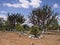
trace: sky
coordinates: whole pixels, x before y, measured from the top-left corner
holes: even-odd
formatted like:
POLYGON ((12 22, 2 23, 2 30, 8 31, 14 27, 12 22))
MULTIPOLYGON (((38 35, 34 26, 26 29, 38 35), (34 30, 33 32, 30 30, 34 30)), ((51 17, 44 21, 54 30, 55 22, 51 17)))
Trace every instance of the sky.
MULTIPOLYGON (((44 5, 48 5, 52 7, 56 13, 57 12, 60 13, 60 0, 0 0, 0 17, 4 18, 6 21, 7 17, 7 13, 20 13, 24 15, 25 17, 25 18, 29 19, 27 18, 29 14, 30 14, 32 9, 40 7, 44 5)), ((27 21, 24 23, 28 23, 28 19, 27 21)), ((60 18, 60 15, 57 17, 60 18)), ((59 23, 60 25, 60 20, 59 23)))

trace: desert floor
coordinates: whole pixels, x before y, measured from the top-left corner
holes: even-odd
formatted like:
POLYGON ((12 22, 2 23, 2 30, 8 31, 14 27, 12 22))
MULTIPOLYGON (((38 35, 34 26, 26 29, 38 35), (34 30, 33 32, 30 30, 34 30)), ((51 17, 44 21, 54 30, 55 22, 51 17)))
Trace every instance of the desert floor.
POLYGON ((40 39, 29 39, 28 36, 24 36, 24 35, 19 36, 16 32, 0 32, 0 45, 32 45, 30 44, 34 43, 34 45, 60 45, 60 35, 44 35, 44 38, 40 39))

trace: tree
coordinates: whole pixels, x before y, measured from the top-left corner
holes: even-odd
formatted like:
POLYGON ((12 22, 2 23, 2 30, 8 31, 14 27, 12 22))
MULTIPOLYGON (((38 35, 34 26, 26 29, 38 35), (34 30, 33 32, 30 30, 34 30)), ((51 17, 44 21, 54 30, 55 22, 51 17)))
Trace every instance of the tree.
POLYGON ((7 20, 6 20, 3 26, 3 30, 6 31, 12 31, 13 27, 9 24, 7 20))
POLYGON ((4 19, 2 18, 0 18, 0 30, 4 29, 3 28, 4 19))
POLYGON ((23 15, 17 13, 16 16, 16 23, 20 23, 21 24, 25 22, 25 19, 23 15))
POLYGON ((10 14, 12 15, 8 14, 8 16, 7 21, 10 27, 13 28, 14 28, 15 24, 15 14, 10 14))
POLYGON ((15 28, 15 25, 19 23, 20 24, 24 23, 25 19, 23 15, 16 13, 18 14, 8 14, 8 20, 7 20, 9 24, 12 28, 15 28))
POLYGON ((52 24, 50 26, 49 25, 47 29, 50 30, 58 30, 59 26, 58 21, 57 19, 54 19, 52 24))
POLYGON ((59 31, 60 29, 60 24, 59 26, 59 31))
POLYGON ((56 19, 56 17, 58 14, 59 13, 55 13, 50 6, 46 5, 45 5, 41 8, 42 7, 32 10, 32 12, 29 16, 30 22, 31 23, 34 25, 40 26, 42 29, 42 30, 47 29, 48 26, 52 24, 54 19, 56 19))

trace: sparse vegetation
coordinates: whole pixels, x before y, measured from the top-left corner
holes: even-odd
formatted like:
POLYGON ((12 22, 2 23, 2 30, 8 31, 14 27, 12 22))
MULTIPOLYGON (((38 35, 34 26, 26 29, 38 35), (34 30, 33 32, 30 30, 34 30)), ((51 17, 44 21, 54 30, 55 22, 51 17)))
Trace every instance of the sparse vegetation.
POLYGON ((15 13, 17 14, 13 13, 15 14, 8 14, 10 13, 7 14, 8 16, 7 20, 5 20, 2 18, 0 18, 0 30, 3 31, 15 31, 13 30, 18 31, 25 33, 24 32, 26 31, 31 33, 29 34, 35 35, 33 36, 38 37, 39 34, 40 36, 40 31, 46 30, 44 31, 51 30, 55 30, 60 29, 60 27, 58 23, 58 21, 56 17, 58 14, 59 13, 55 13, 50 6, 46 5, 42 6, 42 7, 35 9, 34 8, 29 16, 29 20, 31 24, 32 22, 33 26, 31 27, 30 28, 27 24, 23 25, 22 24, 26 21, 23 15, 21 14, 15 13))

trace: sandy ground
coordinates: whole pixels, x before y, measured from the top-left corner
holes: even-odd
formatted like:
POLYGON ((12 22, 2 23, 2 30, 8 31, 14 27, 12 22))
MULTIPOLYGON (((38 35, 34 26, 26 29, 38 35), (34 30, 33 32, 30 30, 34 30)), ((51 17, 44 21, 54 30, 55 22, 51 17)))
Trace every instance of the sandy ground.
POLYGON ((31 45, 31 43, 34 43, 34 45, 60 45, 60 35, 44 35, 44 38, 42 39, 30 39, 26 36, 21 35, 20 37, 17 33, 13 32, 15 33, 11 32, 0 32, 0 45, 31 45))

